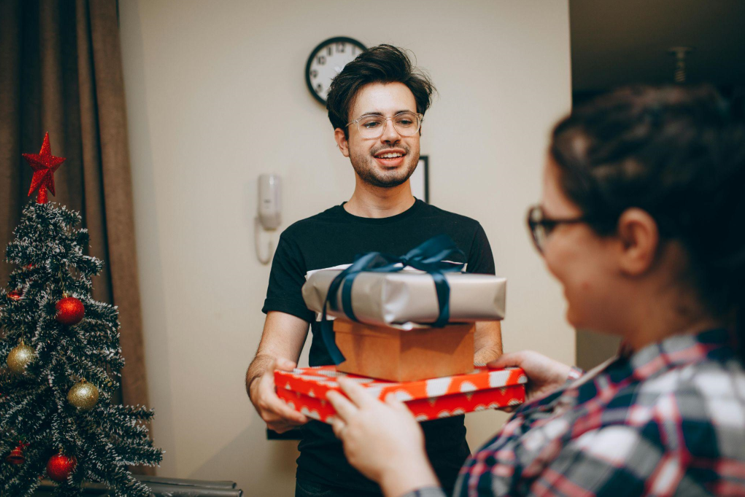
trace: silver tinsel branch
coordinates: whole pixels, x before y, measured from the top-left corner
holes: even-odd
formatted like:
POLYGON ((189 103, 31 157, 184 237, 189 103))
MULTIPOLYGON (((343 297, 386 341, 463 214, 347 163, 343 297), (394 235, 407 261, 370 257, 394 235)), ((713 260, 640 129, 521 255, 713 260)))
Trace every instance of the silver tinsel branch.
POLYGON ((128 465, 159 465, 164 453, 152 445, 145 425, 153 416, 153 411, 141 406, 112 405, 112 395, 119 386, 120 371, 124 364, 120 346, 118 312, 115 307, 92 299, 92 278, 102 270, 103 262, 85 254, 89 239, 87 230, 76 228, 81 222, 80 214, 54 203, 42 204, 31 203, 24 209, 21 221, 14 232, 15 238, 7 247, 7 262, 15 266, 6 289, 0 289, 0 365, 4 366, 10 353, 22 341, 34 350, 35 356, 21 375, 0 367, 0 496, 30 496, 38 486, 51 456, 61 453, 78 461, 68 479, 58 484, 54 494, 60 496, 79 495, 84 482, 91 481, 107 484, 114 496, 150 496, 150 490, 131 475, 128 465), (83 411, 70 404, 67 397, 71 387, 81 380, 93 384, 99 391, 99 400, 91 410, 83 411), (66 296, 77 298, 85 307, 85 318, 73 327, 63 324, 56 319, 56 303, 66 296), (19 464, 9 462, 8 457, 21 443, 24 461, 19 464))

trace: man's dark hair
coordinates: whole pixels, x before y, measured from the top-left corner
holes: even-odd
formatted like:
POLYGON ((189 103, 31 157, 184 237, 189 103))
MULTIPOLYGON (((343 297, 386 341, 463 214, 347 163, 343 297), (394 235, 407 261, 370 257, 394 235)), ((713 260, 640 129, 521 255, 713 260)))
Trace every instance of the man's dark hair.
POLYGON ((618 90, 575 109, 554 128, 550 152, 560 171, 560 181, 563 191, 589 218, 608 221, 591 226, 601 235, 613 235, 620 215, 628 208, 635 207, 645 210, 655 219, 662 239, 680 241, 690 257, 689 277, 704 302, 715 315, 734 317, 737 354, 743 360, 744 280, 744 134, 743 121, 738 122, 730 116, 728 105, 711 86, 698 87, 636 87, 618 90))
POLYGON ((360 89, 364 86, 371 83, 401 83, 408 87, 413 94, 416 102, 417 112, 424 115, 431 103, 431 95, 436 90, 429 77, 414 67, 406 54, 402 49, 386 44, 382 44, 366 50, 346 65, 340 74, 336 76, 332 82, 327 98, 327 107, 329 119, 334 129, 341 128, 348 138, 348 130, 346 126, 350 119, 349 112, 355 97, 360 89))

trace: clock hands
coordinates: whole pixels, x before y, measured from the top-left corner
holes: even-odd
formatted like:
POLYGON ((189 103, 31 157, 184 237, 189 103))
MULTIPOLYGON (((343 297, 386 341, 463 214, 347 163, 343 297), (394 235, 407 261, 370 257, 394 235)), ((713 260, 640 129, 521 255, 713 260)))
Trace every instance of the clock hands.
POLYGON ((352 55, 353 59, 360 52, 364 51, 366 47, 358 41, 347 37, 334 37, 321 42, 311 53, 307 61, 305 78, 307 86, 314 98, 324 105, 329 91, 329 86, 332 80, 343 71, 345 66, 349 61, 348 55, 352 55))

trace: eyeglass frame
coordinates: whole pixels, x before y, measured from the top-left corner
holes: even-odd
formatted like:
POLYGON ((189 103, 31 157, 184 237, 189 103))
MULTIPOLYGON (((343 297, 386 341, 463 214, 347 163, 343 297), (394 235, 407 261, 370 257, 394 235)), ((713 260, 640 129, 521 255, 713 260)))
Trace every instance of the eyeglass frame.
POLYGON ((398 115, 405 113, 413 113, 417 118, 417 124, 418 122, 417 130, 411 135, 402 135, 400 131, 396 127, 392 121, 392 125, 398 134, 405 137, 414 136, 418 134, 421 129, 422 122, 424 118, 423 114, 410 111, 400 111, 393 116, 389 117, 378 114, 364 114, 358 118, 346 124, 346 128, 353 124, 356 124, 359 133, 361 132, 359 126, 359 121, 367 116, 378 116, 382 117, 386 120, 386 124, 381 128, 381 132, 378 136, 366 138, 367 139, 376 139, 381 137, 385 131, 389 121, 398 115))
POLYGON ((609 221, 605 221, 589 216, 581 216, 574 218, 550 218, 546 217, 543 208, 539 203, 529 206, 526 217, 527 225, 533 242, 537 250, 540 254, 544 254, 544 249, 537 236, 536 228, 541 227, 545 230, 545 241, 551 233, 557 226, 565 224, 595 224, 606 223, 609 221), (541 213, 541 219, 535 220, 532 215, 537 211, 541 213))

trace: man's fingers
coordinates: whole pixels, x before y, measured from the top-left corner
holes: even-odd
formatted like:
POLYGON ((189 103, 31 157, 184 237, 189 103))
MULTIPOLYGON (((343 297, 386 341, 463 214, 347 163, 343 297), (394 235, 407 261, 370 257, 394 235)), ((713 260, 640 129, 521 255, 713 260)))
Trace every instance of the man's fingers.
POLYGON ((287 359, 283 358, 278 358, 275 363, 275 369, 286 371, 291 371, 296 367, 296 363, 287 359))
POLYGON ((515 366, 520 366, 523 362, 525 358, 523 352, 515 352, 513 353, 504 354, 497 359, 487 364, 488 368, 499 369, 515 366))
POLYGON ((264 398, 267 408, 282 417, 300 424, 304 424, 308 421, 307 417, 291 408, 285 403, 285 401, 278 397, 274 388, 274 384, 272 381, 271 390, 264 398))
POLYGON ((369 395, 364 387, 362 387, 353 381, 347 378, 339 378, 338 382, 341 388, 345 393, 357 407, 363 407, 371 404, 376 400, 369 395))
POLYGON ((308 420, 306 416, 294 410, 285 404, 282 399, 277 398, 275 399, 267 399, 264 408, 265 417, 268 414, 276 416, 284 420, 298 424, 305 424, 308 420))
POLYGON ((266 377, 261 379, 259 387, 261 391, 259 406, 264 411, 268 411, 280 417, 294 422, 298 424, 303 424, 308 421, 307 417, 291 408, 281 399, 277 395, 271 374, 266 377))
POLYGON ((279 434, 284 433, 293 429, 296 425, 288 423, 282 422, 267 422, 267 426, 270 430, 274 431, 279 434))
POLYGON ((327 399, 332 405, 336 412, 338 417, 344 422, 347 422, 358 410, 352 402, 346 398, 340 393, 336 391, 329 391, 327 394, 327 399))
POLYGON ((279 415, 285 419, 299 424, 305 424, 308 420, 306 416, 300 413, 287 406, 283 400, 278 398, 277 402, 273 402, 273 406, 272 407, 275 413, 279 415))

